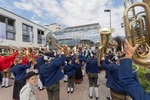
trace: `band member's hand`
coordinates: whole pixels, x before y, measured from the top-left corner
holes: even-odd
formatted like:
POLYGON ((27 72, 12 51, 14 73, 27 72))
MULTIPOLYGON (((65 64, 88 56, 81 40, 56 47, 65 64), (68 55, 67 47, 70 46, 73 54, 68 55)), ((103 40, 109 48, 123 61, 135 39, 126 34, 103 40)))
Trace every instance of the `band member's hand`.
POLYGON ((58 56, 59 55, 61 54, 61 50, 59 48, 57 51, 58 56))
POLYGON ((101 60, 105 60, 105 54, 103 52, 101 59, 101 60))
POLYGON ((88 73, 86 73, 87 78, 88 77, 88 73))
POLYGON ((127 39, 125 39, 125 46, 124 50, 125 54, 125 58, 131 58, 133 54, 134 54, 136 49, 137 49, 138 45, 137 43, 134 47, 131 46, 127 39))

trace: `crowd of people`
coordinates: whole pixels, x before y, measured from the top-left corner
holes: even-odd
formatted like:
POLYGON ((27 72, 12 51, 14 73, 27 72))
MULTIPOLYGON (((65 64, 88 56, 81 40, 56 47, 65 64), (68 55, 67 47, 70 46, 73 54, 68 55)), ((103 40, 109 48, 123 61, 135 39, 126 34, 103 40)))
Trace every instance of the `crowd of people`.
POLYGON ((36 77, 38 74, 38 88, 40 92, 45 88, 47 92, 48 96, 48 100, 60 100, 60 80, 64 79, 64 82, 67 82, 66 92, 73 94, 75 89, 75 84, 81 84, 86 74, 88 76, 89 84, 89 98, 96 98, 96 100, 99 100, 99 91, 98 82, 100 69, 98 68, 102 67, 104 71, 105 69, 106 75, 105 74, 106 82, 106 86, 111 89, 110 90, 111 97, 106 99, 113 100, 150 100, 150 95, 144 91, 140 85, 135 71, 133 74, 132 67, 132 56, 138 46, 133 47, 129 44, 127 40, 125 40, 125 45, 124 52, 119 51, 117 52, 110 48, 110 50, 105 54, 103 54, 100 62, 101 66, 99 67, 97 57, 98 48, 92 50, 82 47, 77 48, 75 52, 71 51, 67 51, 66 46, 58 49, 57 51, 49 51, 45 52, 40 50, 35 54, 33 50, 26 52, 26 50, 19 51, 14 49, 9 55, 3 55, 1 52, 0 61, 0 75, 2 83, 1 87, 6 88, 10 87, 9 79, 14 75, 13 94, 13 100, 37 100, 33 88, 36 81, 36 77), (93 97, 93 89, 95 92, 95 97, 93 97))

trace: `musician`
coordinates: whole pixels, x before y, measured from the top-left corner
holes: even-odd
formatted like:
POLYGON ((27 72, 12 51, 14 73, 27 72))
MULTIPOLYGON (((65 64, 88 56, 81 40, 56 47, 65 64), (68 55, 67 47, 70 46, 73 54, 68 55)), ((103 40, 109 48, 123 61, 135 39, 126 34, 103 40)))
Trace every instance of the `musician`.
POLYGON ((110 87, 110 92, 112 99, 113 100, 131 100, 130 98, 125 91, 125 90, 122 85, 118 77, 119 71, 119 65, 117 64, 118 58, 116 55, 107 55, 105 59, 103 54, 103 57, 101 63, 102 68, 106 70, 106 80, 107 78, 106 85, 109 89, 110 87))
POLYGON ((75 64, 76 68, 75 81, 76 84, 80 84, 83 80, 82 70, 81 69, 83 65, 82 65, 78 59, 74 59, 76 60, 72 62, 75 64))
POLYGON ((64 70, 65 70, 68 77, 68 84, 67 88, 68 86, 67 90, 68 94, 69 92, 73 93, 74 91, 74 82, 75 78, 76 68, 75 64, 73 64, 71 58, 67 58, 66 61, 67 61, 67 65, 65 65, 64 70))
POLYGON ((85 67, 86 57, 83 56, 82 48, 80 47, 78 52, 79 54, 78 55, 78 59, 80 63, 81 65, 82 63, 82 68, 81 66, 82 72, 82 76, 85 76, 85 67))
POLYGON ((48 100, 60 100, 60 96, 59 98, 60 92, 60 87, 59 82, 62 78, 63 79, 64 76, 61 70, 61 66, 64 62, 65 63, 66 58, 64 54, 63 50, 58 50, 57 53, 59 56, 55 58, 54 59, 54 55, 48 56, 47 59, 44 60, 48 61, 43 65, 42 66, 40 69, 40 78, 42 82, 43 85, 47 87, 46 88, 48 96, 48 100))
POLYGON ((22 58, 21 57, 17 57, 14 62, 14 65, 12 69, 13 74, 15 77, 14 85, 13 92, 13 99, 18 100, 19 100, 19 94, 21 89, 26 83, 24 79, 25 79, 26 75, 26 69, 29 69, 31 66, 31 62, 28 63, 28 66, 23 64, 21 64, 22 60, 22 58))
POLYGON ((150 94, 146 93, 142 87, 141 86, 139 82, 137 76, 136 78, 134 72, 133 74, 132 65, 132 56, 135 52, 135 51, 138 46, 139 45, 137 45, 133 47, 131 46, 127 40, 125 40, 125 46, 124 50, 125 52, 125 56, 124 58, 120 60, 119 78, 121 80, 122 84, 126 90, 126 91, 130 96, 133 100, 150 100, 150 94))
POLYGON ((83 53, 86 59, 89 57, 90 57, 91 52, 89 51, 91 50, 87 49, 87 47, 84 47, 84 49, 83 53))
POLYGON ((91 57, 87 59, 86 64, 86 72, 88 76, 89 82, 89 96, 92 100, 93 96, 93 89, 94 87, 96 98, 96 100, 100 99, 99 98, 98 85, 97 84, 98 76, 99 68, 97 60, 95 57, 95 54, 91 54, 90 56, 91 57))
POLYGON ((11 73, 10 74, 11 69, 10 68, 13 64, 15 58, 18 54, 18 52, 14 52, 11 56, 5 56, 0 58, 0 71, 3 71, 4 76, 3 74, 2 85, 2 87, 6 87, 6 88, 12 85, 7 84, 9 83, 9 80, 11 73))
MULTIPOLYGON (((37 66, 37 69, 40 74, 40 68, 43 64, 45 64, 45 60, 44 60, 43 53, 41 51, 39 51, 39 54, 38 57, 36 59, 37 64, 36 65, 37 66)), ((40 78, 38 79, 38 88, 40 91, 43 90, 44 88, 43 88, 43 85, 41 81, 40 78)), ((39 76, 40 77, 40 76, 39 76)))
POLYGON ((27 57, 24 55, 22 58, 22 63, 20 64, 28 65, 29 61, 27 57))

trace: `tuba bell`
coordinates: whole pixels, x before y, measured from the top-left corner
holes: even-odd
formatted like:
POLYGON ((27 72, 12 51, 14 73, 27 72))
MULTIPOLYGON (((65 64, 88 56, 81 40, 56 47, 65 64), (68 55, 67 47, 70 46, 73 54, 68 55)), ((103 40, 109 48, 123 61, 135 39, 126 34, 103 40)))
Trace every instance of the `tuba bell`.
POLYGON ((112 33, 116 30, 112 28, 101 28, 99 31, 101 37, 101 41, 99 45, 98 52, 98 64, 100 67, 100 63, 102 56, 102 55, 106 53, 107 47, 111 33, 112 33))
MULTIPOLYGON (((149 7, 150 1, 146 0, 143 1, 145 2, 138 3, 134 3, 132 2, 129 6, 125 8, 124 15, 124 23, 125 33, 126 37, 131 45, 134 46, 137 44, 139 44, 139 46, 136 51, 134 55, 132 57, 133 61, 137 64, 141 65, 146 66, 150 65, 150 9, 149 7), (136 12, 135 9, 136 7, 140 7, 145 10, 144 11, 140 11, 136 12), (129 12, 132 11, 133 11, 133 15, 129 17, 129 12)), ((126 2, 126 0, 123 1, 126 2)), ((124 4, 126 4, 125 2, 124 4)))

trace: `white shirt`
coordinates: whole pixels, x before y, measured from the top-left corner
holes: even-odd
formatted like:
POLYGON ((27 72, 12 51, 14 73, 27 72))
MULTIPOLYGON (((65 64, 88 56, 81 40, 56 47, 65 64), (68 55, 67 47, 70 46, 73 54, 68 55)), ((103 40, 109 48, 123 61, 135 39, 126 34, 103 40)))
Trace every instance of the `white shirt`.
POLYGON ((20 100, 36 100, 36 98, 34 94, 34 90, 32 85, 28 83, 26 83, 26 85, 21 89, 20 94, 20 100))

